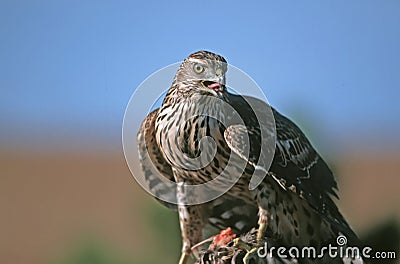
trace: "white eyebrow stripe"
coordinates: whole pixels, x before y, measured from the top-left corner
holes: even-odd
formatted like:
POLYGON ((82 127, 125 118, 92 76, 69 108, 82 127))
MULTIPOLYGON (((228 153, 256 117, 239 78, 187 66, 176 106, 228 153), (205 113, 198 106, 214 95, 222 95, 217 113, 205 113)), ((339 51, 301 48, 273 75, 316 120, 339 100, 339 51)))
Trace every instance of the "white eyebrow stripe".
POLYGON ((189 58, 189 61, 195 62, 199 63, 204 64, 204 60, 200 59, 193 58, 189 58))

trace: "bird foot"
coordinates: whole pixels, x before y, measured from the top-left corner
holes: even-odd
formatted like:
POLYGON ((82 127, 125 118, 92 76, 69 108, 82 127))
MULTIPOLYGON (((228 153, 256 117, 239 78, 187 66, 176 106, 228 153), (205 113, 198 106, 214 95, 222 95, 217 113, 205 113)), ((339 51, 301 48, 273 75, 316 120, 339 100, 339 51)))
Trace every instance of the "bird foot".
POLYGON ((244 250, 248 252, 252 250, 252 246, 250 246, 250 245, 239 238, 235 238, 234 240, 233 238, 234 247, 236 247, 244 250))
POLYGON ((190 245, 190 243, 186 242, 184 242, 182 247, 181 256, 179 262, 179 264, 186 264, 188 261, 190 254, 191 256, 192 251, 190 245))
POLYGON ((254 261, 254 257, 256 257, 256 259, 258 259, 258 255, 256 256, 254 255, 259 253, 258 252, 258 247, 254 247, 248 251, 247 252, 243 259, 243 263, 246 264, 251 263, 255 263, 253 262, 249 262, 252 260, 254 261))
POLYGON ((262 222, 259 226, 258 230, 257 231, 257 238, 256 236, 257 245, 261 245, 263 240, 265 231, 267 227, 267 224, 264 222, 262 222))
POLYGON ((179 264, 186 264, 189 258, 190 254, 186 252, 183 252, 181 255, 179 262, 179 264))

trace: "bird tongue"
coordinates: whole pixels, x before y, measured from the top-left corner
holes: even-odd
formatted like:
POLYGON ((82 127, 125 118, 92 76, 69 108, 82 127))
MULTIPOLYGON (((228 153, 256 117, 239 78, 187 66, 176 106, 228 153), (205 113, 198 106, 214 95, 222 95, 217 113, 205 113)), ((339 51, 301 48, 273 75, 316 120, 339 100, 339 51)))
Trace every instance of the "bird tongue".
POLYGON ((216 83, 213 83, 209 85, 208 84, 208 88, 212 89, 216 89, 220 87, 220 84, 218 82, 214 82, 216 83))

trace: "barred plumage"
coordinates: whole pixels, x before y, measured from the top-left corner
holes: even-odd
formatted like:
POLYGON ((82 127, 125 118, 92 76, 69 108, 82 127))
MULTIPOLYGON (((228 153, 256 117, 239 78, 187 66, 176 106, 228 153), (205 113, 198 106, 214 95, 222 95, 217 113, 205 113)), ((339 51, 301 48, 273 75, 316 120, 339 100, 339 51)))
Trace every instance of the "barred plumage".
MULTIPOLYGON (((200 184, 215 179, 225 169, 229 169, 227 176, 241 176, 239 180, 227 193, 215 200, 201 205, 178 205, 183 241, 183 256, 181 263, 185 262, 192 246, 202 240, 202 233, 207 223, 222 229, 230 227, 241 234, 259 225, 258 238, 259 242, 265 237, 273 238, 279 244, 287 246, 314 246, 318 248, 334 241, 339 234, 345 234, 351 244, 359 244, 358 239, 339 211, 331 197, 336 197, 337 184, 331 171, 301 131, 295 124, 272 108, 273 123, 260 123, 255 116, 264 114, 270 106, 260 100, 251 97, 231 94, 226 90, 225 83, 226 62, 224 58, 211 52, 200 51, 191 55, 182 63, 166 96, 161 107, 153 111, 144 121, 138 134, 139 149, 141 153, 148 151, 150 160, 142 159, 142 166, 151 187, 158 192, 170 192, 185 200, 189 195, 185 194, 184 187, 174 190, 166 189, 154 173, 148 169, 150 163, 154 163, 160 175, 178 183, 187 184, 200 184), (248 190, 251 175, 259 170, 269 173, 255 190, 248 190), (229 104, 244 121, 244 124, 235 123, 231 113, 222 107, 218 100, 229 104), (263 132, 271 136, 266 140, 273 140, 273 147, 260 156, 263 132), (201 144, 204 137, 213 137, 215 146, 215 153, 201 144), (274 153, 271 166, 265 162, 266 155, 274 153), (244 172, 239 169, 240 165, 228 167, 228 161, 234 164, 245 164, 244 172), (209 115, 197 115, 205 110, 209 115), (269 130, 272 124, 276 127, 275 131, 269 130), (248 158, 244 154, 246 149, 249 153, 248 158), (249 102, 256 108, 250 107, 249 102)), ((176 205, 166 204, 175 209, 176 205)))

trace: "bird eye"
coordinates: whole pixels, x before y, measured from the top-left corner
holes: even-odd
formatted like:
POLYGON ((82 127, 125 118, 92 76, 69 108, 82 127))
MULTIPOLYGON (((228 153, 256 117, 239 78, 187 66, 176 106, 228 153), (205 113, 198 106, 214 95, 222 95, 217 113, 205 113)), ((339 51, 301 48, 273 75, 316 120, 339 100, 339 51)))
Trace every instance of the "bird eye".
POLYGON ((193 66, 193 70, 198 74, 202 73, 205 69, 206 68, 202 65, 198 63, 197 63, 193 66))

